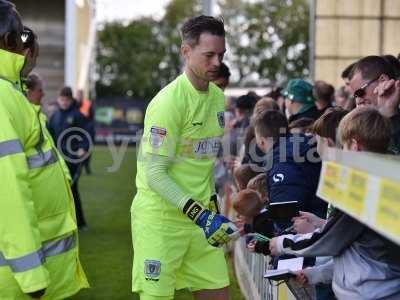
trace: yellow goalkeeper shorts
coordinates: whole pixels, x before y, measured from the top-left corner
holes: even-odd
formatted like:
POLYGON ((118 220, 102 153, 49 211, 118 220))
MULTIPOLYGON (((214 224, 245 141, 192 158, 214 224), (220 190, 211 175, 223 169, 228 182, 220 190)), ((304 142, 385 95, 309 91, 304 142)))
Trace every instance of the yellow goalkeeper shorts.
POLYGON ((132 291, 155 296, 173 296, 175 291, 184 288, 189 288, 193 291, 208 289, 220 289, 229 286, 229 277, 223 249, 213 247, 207 243, 202 229, 196 225, 179 227, 163 224, 158 220, 151 223, 141 218, 134 218, 132 215, 132 234, 134 254, 132 276, 132 291))

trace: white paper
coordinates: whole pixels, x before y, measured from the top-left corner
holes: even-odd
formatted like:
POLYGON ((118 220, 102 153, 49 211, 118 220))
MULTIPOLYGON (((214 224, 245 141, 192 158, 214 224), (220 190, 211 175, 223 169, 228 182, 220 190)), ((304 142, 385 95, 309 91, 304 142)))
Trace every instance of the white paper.
POLYGON ((277 271, 278 270, 289 270, 293 272, 298 271, 303 269, 303 265, 304 259, 303 257, 297 257, 299 258, 286 259, 282 259, 278 261, 277 271))
POLYGON ((264 277, 270 277, 274 276, 288 273, 288 270, 279 270, 273 269, 275 270, 267 270, 264 275, 264 277))

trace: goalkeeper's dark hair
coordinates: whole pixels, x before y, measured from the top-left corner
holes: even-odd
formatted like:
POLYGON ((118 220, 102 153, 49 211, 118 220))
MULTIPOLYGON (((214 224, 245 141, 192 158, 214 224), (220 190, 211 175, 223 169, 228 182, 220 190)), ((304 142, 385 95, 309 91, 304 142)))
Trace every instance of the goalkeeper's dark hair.
POLYGON ((188 44, 193 47, 197 45, 199 41, 200 35, 203 33, 209 33, 213 35, 221 36, 225 37, 225 32, 223 20, 219 18, 209 16, 201 15, 200 16, 189 18, 191 19, 186 20, 182 27, 181 34, 182 42, 188 44))

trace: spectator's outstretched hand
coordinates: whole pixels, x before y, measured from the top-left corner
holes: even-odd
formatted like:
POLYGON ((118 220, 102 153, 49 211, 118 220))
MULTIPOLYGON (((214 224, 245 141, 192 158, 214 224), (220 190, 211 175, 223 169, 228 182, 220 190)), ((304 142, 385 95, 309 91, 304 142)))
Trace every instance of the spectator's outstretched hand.
POLYGON ((269 242, 269 248, 271 255, 275 256, 279 255, 277 245, 277 238, 276 237, 272 238, 269 242))
POLYGON ((295 271, 296 276, 296 280, 300 285, 304 287, 308 287, 309 286, 307 277, 306 276, 303 270, 301 270, 296 272, 295 271))
POLYGON ((299 212, 300 216, 298 217, 296 217, 291 220, 293 221, 294 223, 297 218, 303 218, 313 225, 313 226, 317 228, 321 228, 326 224, 326 220, 321 218, 320 218, 314 214, 307 212, 301 211, 299 212))
POLYGON ((293 225, 293 230, 297 233, 301 234, 313 232, 316 228, 307 218, 303 217, 297 217, 293 218, 293 220, 294 224, 293 225))
POLYGON ((245 224, 245 220, 243 216, 238 215, 237 219, 234 223, 236 226, 239 232, 240 236, 246 235, 245 234, 244 226, 245 224))
POLYGON ((397 113, 400 99, 400 80, 396 80, 390 79, 392 80, 388 80, 380 82, 376 88, 375 87, 374 93, 378 95, 378 108, 381 114, 387 117, 391 117, 397 113))
POLYGON ((255 251, 255 249, 257 242, 256 240, 254 240, 250 241, 247 245, 247 248, 249 251, 254 253, 255 251))

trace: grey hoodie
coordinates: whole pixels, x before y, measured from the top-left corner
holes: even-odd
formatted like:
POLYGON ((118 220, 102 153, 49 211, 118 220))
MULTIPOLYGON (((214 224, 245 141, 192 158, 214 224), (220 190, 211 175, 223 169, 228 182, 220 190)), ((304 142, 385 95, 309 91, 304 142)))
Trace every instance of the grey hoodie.
POLYGON ((332 286, 337 299, 367 300, 384 299, 390 300, 400 299, 400 247, 391 242, 344 213, 336 210, 324 228, 307 234, 295 235, 286 235, 278 237, 277 246, 279 254, 292 254, 298 256, 333 256, 333 275, 332 286))

